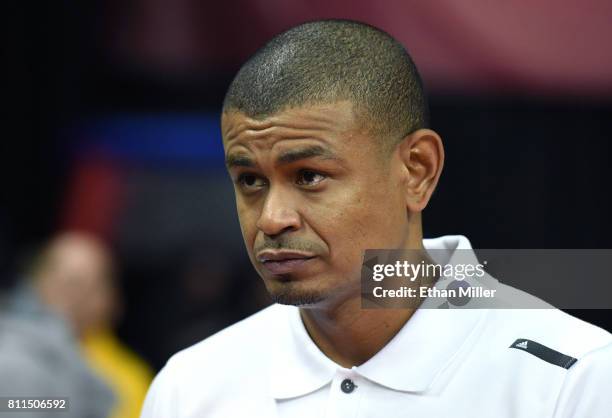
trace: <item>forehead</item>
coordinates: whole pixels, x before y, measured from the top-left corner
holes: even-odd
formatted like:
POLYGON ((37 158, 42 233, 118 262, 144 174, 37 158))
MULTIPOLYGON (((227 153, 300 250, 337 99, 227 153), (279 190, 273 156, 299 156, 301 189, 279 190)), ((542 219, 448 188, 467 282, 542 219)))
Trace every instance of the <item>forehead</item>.
POLYGON ((247 142, 274 142, 278 140, 301 139, 324 139, 331 141, 339 137, 354 136, 359 134, 359 125, 352 105, 349 101, 335 102, 337 103, 309 105, 287 109, 274 114, 260 118, 251 117, 243 113, 236 111, 225 112, 222 116, 221 124, 224 147, 226 151, 235 144, 243 144, 247 142))

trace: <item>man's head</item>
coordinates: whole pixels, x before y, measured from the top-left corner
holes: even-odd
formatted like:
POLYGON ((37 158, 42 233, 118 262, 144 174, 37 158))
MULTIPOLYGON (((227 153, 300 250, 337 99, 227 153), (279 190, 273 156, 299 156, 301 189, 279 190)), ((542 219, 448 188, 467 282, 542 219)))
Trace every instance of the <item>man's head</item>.
POLYGON ((331 20, 303 24, 275 37, 242 67, 228 90, 223 106, 222 129, 227 167, 234 182, 239 219, 250 258, 274 299, 282 303, 322 306, 340 303, 347 298, 359 295, 359 280, 363 250, 371 248, 405 248, 421 246, 420 215, 436 185, 443 163, 443 151, 440 139, 433 131, 425 129, 427 109, 421 82, 417 70, 403 47, 387 34, 373 27, 356 22, 331 20))
POLYGON ((427 125, 427 106, 422 84, 417 69, 403 46, 385 32, 363 23, 341 20, 328 20, 306 23, 286 31, 271 40, 243 65, 227 92, 223 106, 224 111, 238 110, 257 119, 277 113, 286 108, 346 100, 353 103, 355 112, 359 114, 359 120, 370 133, 388 141, 393 145, 410 133, 427 125))

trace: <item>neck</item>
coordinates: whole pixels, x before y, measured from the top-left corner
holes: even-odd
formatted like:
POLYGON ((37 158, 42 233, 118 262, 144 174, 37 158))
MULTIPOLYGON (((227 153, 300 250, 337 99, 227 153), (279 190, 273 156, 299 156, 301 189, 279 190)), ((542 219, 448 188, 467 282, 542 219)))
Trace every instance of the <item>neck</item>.
MULTIPOLYGON (((308 332, 314 342, 325 355, 336 363, 346 368, 350 368, 364 363, 372 357, 386 345, 400 330, 413 315, 416 309, 361 309, 361 293, 357 292, 333 306, 300 308, 301 317, 308 332)), ((416 228, 416 232, 403 247, 407 249, 423 249, 421 230, 416 228)))
POLYGON ((325 355, 336 363, 346 368, 363 364, 377 353, 393 338, 410 318, 415 311, 414 309, 371 309, 367 310, 361 309, 361 301, 359 297, 347 301, 333 312, 321 309, 300 309, 304 324, 314 342, 325 355))

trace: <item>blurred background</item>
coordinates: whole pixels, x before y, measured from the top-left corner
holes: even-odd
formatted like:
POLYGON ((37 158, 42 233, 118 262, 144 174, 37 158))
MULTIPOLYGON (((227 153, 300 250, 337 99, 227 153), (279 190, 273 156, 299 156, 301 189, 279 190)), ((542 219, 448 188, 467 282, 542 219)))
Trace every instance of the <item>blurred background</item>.
MULTIPOLYGON (((438 189, 424 215, 426 237, 464 233, 476 248, 612 248, 611 150, 612 118, 612 3, 607 0, 506 2, 470 1, 264 0, 217 2, 189 0, 73 1, 61 0, 53 2, 11 1, 3 4, 4 75, 1 86, 5 104, 1 158, 4 173, 0 214, 0 284, 7 295, 27 283, 34 289, 78 256, 51 257, 58 245, 96 247, 91 253, 105 259, 91 280, 112 291, 102 320, 124 354, 134 361, 143 386, 173 353, 269 304, 262 284, 247 260, 236 216, 231 183, 224 170, 218 117, 224 92, 240 64, 276 33, 307 20, 337 17, 361 20, 388 31, 408 48, 422 74, 430 97, 432 126, 444 139, 448 158, 438 189), (80 235, 60 235, 65 231, 81 231, 80 235)), ((570 312, 612 331, 611 311, 587 310, 570 312)), ((92 289, 75 298, 88 302, 92 289)))

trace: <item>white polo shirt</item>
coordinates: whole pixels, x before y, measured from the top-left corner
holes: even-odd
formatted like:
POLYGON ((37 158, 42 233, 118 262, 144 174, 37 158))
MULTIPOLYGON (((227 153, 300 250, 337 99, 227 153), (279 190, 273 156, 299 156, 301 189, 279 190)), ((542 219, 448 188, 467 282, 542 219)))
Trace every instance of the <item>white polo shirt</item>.
MULTIPOLYGON (((612 334, 555 309, 419 309, 388 344, 364 364, 347 369, 335 363, 323 354, 309 337, 296 306, 273 305, 174 355, 154 380, 143 407, 142 418, 220 418, 353 417, 508 418, 512 417, 597 418, 612 418, 612 334)), ((455 248, 470 248, 468 240, 460 235, 424 240, 425 248, 446 248, 451 256, 455 248)))

